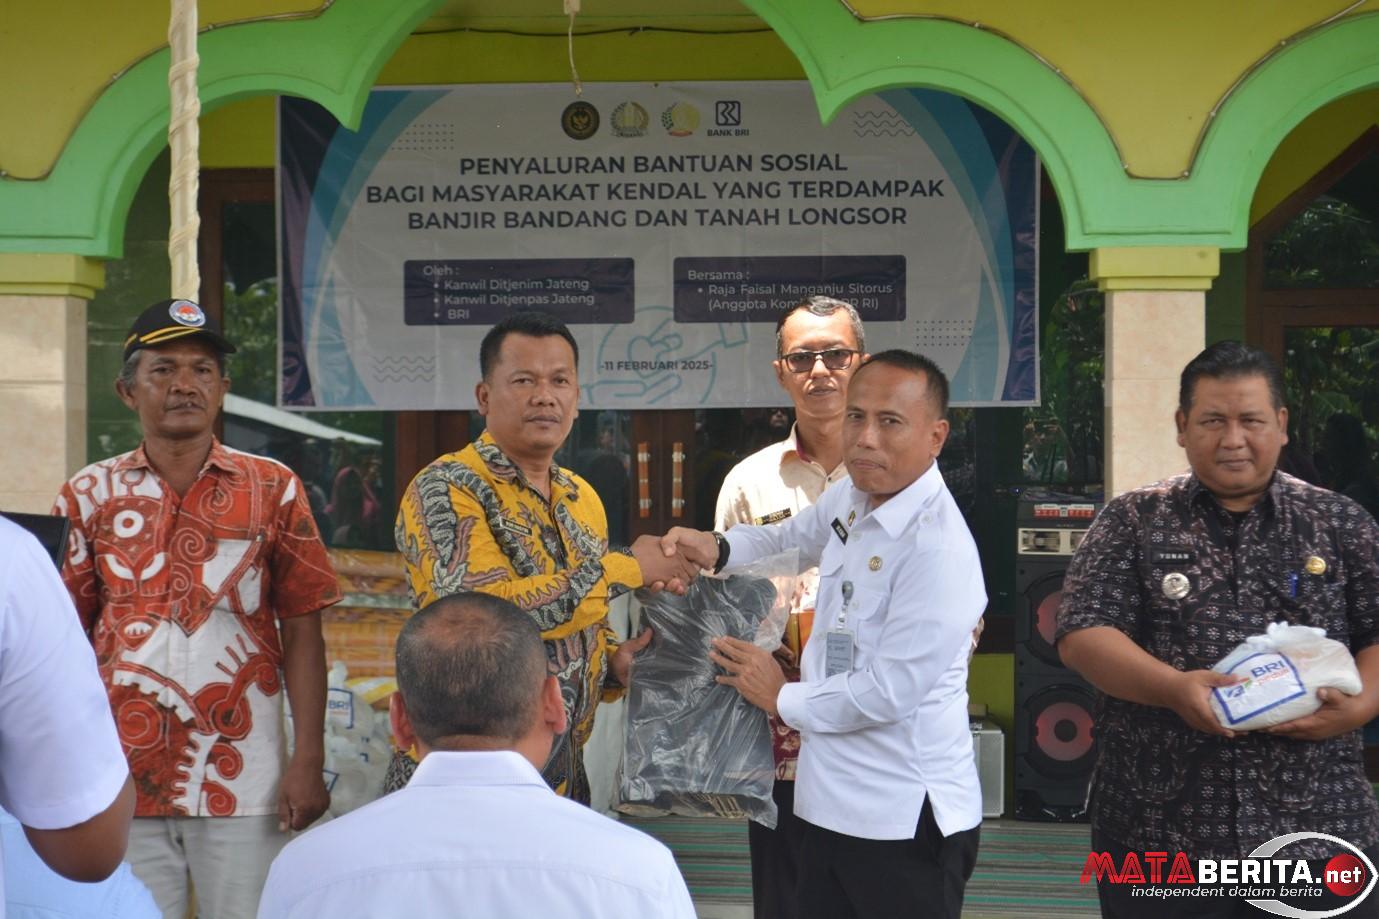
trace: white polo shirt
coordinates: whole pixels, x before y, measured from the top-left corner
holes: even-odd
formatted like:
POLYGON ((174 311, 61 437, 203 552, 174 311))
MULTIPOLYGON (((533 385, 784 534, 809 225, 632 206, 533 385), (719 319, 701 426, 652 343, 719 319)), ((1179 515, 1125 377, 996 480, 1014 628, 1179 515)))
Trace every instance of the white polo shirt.
POLYGON ((783 686, 776 703, 783 720, 800 731, 803 739, 796 780, 795 815, 821 827, 856 837, 884 840, 913 838, 926 795, 931 798, 935 819, 945 836, 977 826, 981 820, 981 797, 967 715, 968 654, 971 634, 987 603, 976 546, 935 462, 923 476, 872 512, 868 510, 869 497, 846 479, 827 489, 816 504, 776 526, 736 526, 727 532, 730 568, 798 545, 803 566, 819 565, 820 580, 813 632, 802 659, 802 681, 783 686), (827 632, 838 627, 844 581, 853 584, 853 600, 842 625, 856 636, 852 670, 825 678, 827 632))
POLYGON ((312 829, 288 844, 272 864, 259 907, 258 919, 365 916, 376 919, 461 915, 484 917, 695 917, 688 891, 668 848, 652 838, 553 793, 527 759, 512 751, 488 752, 433 752, 424 757, 407 786, 344 816, 312 829))
MULTIPOLYGON (((128 766, 116 732, 107 694, 98 672, 95 656, 55 565, 32 535, 8 519, 0 517, 0 805, 24 824, 35 829, 58 829, 78 825, 104 811, 115 799, 128 776, 128 766)), ((0 889, 0 917, 4 916, 4 896, 0 889)))

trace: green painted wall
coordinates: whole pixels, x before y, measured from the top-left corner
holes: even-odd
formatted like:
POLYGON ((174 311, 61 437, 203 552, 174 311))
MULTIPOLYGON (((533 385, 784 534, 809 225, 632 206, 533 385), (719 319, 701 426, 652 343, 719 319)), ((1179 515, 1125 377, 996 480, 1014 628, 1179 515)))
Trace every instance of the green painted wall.
POLYGON ((133 197, 125 230, 124 257, 106 264, 106 287, 98 292, 89 305, 87 316, 87 446, 89 463, 135 448, 142 438, 136 416, 118 399, 113 383, 121 368, 123 344, 134 318, 151 304, 168 296, 171 280, 167 250, 169 217, 167 193, 170 160, 166 153, 154 160, 133 197))
POLYGON ((987 705, 989 722, 999 726, 1004 733, 1006 817, 1011 817, 1014 799, 1013 781, 1014 773, 1014 725, 1015 711, 1014 688, 1014 655, 1005 653, 980 653, 973 657, 970 667, 968 689, 970 702, 987 705))
POLYGON ((1244 340, 1246 336, 1246 274, 1248 254, 1243 252, 1222 253, 1220 259, 1220 273, 1206 294, 1206 312, 1205 319, 1207 344, 1226 339, 1244 340))

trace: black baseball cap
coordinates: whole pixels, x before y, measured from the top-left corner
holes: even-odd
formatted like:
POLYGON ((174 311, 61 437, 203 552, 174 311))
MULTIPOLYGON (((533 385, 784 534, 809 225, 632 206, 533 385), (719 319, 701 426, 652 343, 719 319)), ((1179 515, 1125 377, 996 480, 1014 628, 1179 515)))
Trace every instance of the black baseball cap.
POLYGON ((151 305, 135 319, 124 345, 123 359, 127 361, 140 348, 153 347, 176 339, 192 336, 199 336, 207 340, 223 354, 233 353, 238 349, 223 336, 219 323, 194 302, 186 299, 166 299, 151 305))

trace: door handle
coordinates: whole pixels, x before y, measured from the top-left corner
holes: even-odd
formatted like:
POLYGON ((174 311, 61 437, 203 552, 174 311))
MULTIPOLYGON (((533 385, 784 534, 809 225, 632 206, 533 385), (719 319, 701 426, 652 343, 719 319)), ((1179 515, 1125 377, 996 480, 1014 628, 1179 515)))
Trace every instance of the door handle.
POLYGON ((683 466, 685 455, 683 442, 673 442, 672 447, 672 485, 671 518, 679 518, 683 516, 684 501, 683 496, 683 466))
POLYGON ((649 471, 650 463, 650 442, 639 442, 637 446, 638 480, 638 505, 640 518, 649 518, 651 514, 650 479, 649 471))

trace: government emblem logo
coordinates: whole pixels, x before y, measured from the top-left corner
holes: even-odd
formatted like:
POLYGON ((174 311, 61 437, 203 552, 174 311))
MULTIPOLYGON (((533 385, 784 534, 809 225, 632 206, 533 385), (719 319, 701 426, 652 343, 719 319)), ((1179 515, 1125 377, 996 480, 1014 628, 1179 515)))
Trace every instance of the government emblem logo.
POLYGON ((1190 582, 1186 575, 1179 572, 1171 572, 1164 577, 1162 583, 1162 591, 1165 597, 1174 600, 1180 600, 1187 596, 1191 589, 1190 582))
POLYGON ((175 300, 169 307, 170 318, 181 325, 191 327, 202 327, 205 323, 205 314, 197 304, 187 300, 175 300))
POLYGON ((661 115, 661 121, 662 125, 669 135, 679 137, 689 136, 698 129, 700 121, 700 114, 696 107, 686 102, 676 102, 664 110, 661 115))
POLYGON ((569 104, 561 114, 561 127, 570 138, 577 140, 586 140, 593 136, 597 131, 600 121, 598 110, 591 104, 581 100, 569 104))
POLYGON ((619 137, 640 137, 645 135, 649 126, 650 117, 646 109, 635 101, 625 101, 615 107, 610 117, 610 125, 613 135, 619 137))

